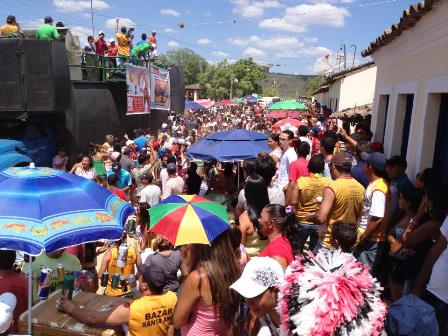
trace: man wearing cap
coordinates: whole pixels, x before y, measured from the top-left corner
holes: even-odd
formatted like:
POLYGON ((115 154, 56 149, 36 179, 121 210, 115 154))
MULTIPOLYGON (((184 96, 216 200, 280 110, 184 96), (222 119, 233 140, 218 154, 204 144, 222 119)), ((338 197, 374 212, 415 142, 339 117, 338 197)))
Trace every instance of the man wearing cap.
MULTIPOLYGON (((122 148, 122 154, 120 159, 120 163, 122 168, 130 173, 131 173, 133 168, 135 167, 135 163, 130 156, 132 151, 131 148, 126 145, 126 146, 122 148)), ((126 143, 128 144, 128 141, 131 141, 133 144, 132 140, 128 140, 126 143)))
POLYGON ((36 33, 36 37, 37 39, 50 40, 58 39, 59 38, 59 34, 57 30, 53 25, 53 20, 50 16, 46 16, 44 20, 44 24, 39 27, 36 33))
POLYGON ((23 34, 23 32, 21 29, 19 24, 16 20, 15 16, 9 14, 6 20, 6 24, 0 27, 0 34, 1 36, 5 36, 8 35, 12 33, 16 33, 23 34))
MULTIPOLYGON (((113 57, 117 56, 118 52, 118 46, 116 44, 115 39, 111 38, 109 40, 109 45, 107 49, 107 54, 109 57, 113 57)), ((115 64, 115 59, 113 61, 115 64)))
POLYGON ((175 164, 176 163, 168 163, 167 168, 168 178, 163 187, 161 199, 163 200, 170 196, 171 195, 175 194, 177 195, 182 194, 184 187, 185 183, 182 177, 178 176, 177 173, 177 168, 175 164))
POLYGON ((332 231, 333 223, 337 221, 344 221, 352 224, 356 226, 361 215, 365 188, 351 176, 352 159, 344 152, 339 152, 332 157, 329 165, 331 176, 333 180, 324 190, 322 202, 317 212, 306 215, 308 220, 316 224, 326 225, 323 235, 321 237, 322 246, 328 249, 334 249, 336 246, 332 239, 332 231))
POLYGON ((157 34, 155 30, 152 30, 151 35, 149 39, 149 44, 153 46, 155 50, 157 48, 157 44, 156 35, 157 34))
POLYGON ((170 291, 163 292, 163 289, 167 281, 168 276, 163 269, 158 266, 152 264, 150 268, 144 264, 137 265, 139 285, 139 291, 143 296, 139 299, 130 302, 126 302, 110 310, 105 311, 91 310, 85 307, 82 308, 66 298, 62 297, 60 306, 64 312, 72 316, 81 322, 90 325, 106 324, 113 325, 127 324, 129 328, 129 336, 149 335, 154 336, 164 336, 168 335, 172 324, 172 317, 177 301, 176 294, 170 291))
POLYGON ((278 300, 277 296, 280 288, 284 281, 284 273, 282 268, 278 262, 271 258, 267 257, 257 257, 249 261, 245 267, 241 277, 229 287, 236 291, 245 298, 251 312, 256 318, 255 324, 251 326, 250 335, 279 335, 280 318, 275 309, 277 305, 278 300))
POLYGON ((96 54, 99 55, 104 56, 104 55, 107 51, 108 47, 106 42, 104 39, 105 35, 103 31, 100 31, 98 35, 98 39, 95 42, 96 50, 96 54))
POLYGON ((365 162, 365 170, 369 179, 369 184, 365 192, 364 202, 362 214, 358 222, 358 230, 359 242, 354 254, 360 262, 368 266, 373 276, 378 277, 380 262, 387 246, 387 226, 390 213, 390 204, 391 206, 389 185, 384 178, 386 161, 384 154, 376 152, 370 154, 363 152, 361 156, 365 162))

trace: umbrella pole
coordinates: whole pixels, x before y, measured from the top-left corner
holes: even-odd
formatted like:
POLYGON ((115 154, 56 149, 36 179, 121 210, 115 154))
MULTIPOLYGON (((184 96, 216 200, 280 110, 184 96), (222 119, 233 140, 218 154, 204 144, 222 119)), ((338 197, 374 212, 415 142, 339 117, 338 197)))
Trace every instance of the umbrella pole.
POLYGON ((29 278, 28 285, 28 334, 31 335, 32 335, 32 316, 31 318, 32 301, 32 258, 30 254, 29 257, 29 263, 28 280, 29 278))

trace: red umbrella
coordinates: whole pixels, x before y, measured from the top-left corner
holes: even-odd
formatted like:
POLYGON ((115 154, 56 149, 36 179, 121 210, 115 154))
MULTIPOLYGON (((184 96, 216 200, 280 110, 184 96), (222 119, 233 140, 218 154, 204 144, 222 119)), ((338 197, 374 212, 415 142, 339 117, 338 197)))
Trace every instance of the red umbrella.
POLYGON ((283 127, 289 126, 290 127, 292 126, 297 128, 302 125, 302 122, 300 120, 288 118, 286 119, 284 119, 277 122, 271 127, 274 129, 280 129, 283 127))
POLYGON ((279 110, 273 110, 267 114, 266 118, 275 119, 283 119, 287 117, 287 111, 279 110))
POLYGON ((231 100, 222 100, 219 102, 219 106, 226 106, 233 105, 237 105, 239 104, 231 100))

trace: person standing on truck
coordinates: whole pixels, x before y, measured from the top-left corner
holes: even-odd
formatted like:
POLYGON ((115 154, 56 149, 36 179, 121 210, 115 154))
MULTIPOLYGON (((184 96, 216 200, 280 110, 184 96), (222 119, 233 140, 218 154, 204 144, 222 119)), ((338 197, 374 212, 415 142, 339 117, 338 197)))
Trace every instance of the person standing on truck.
POLYGON ((23 32, 20 27, 19 23, 16 20, 15 16, 11 15, 7 15, 9 16, 6 19, 6 24, 0 27, 0 35, 2 36, 6 36, 10 34, 14 34, 18 33, 19 34, 23 34, 23 32))
POLYGON ((37 39, 46 40, 52 40, 59 39, 59 34, 57 30, 53 25, 53 20, 50 16, 46 16, 44 20, 44 24, 39 27, 36 33, 36 37, 37 39))
POLYGON ((108 49, 107 43, 104 39, 105 35, 103 31, 100 31, 98 35, 98 39, 95 41, 96 53, 98 55, 104 56, 108 49))
POLYGON ((116 37, 118 45, 118 56, 124 57, 125 58, 130 57, 130 40, 126 33, 127 33, 127 31, 126 27, 121 27, 121 31, 119 34, 117 31, 116 37))

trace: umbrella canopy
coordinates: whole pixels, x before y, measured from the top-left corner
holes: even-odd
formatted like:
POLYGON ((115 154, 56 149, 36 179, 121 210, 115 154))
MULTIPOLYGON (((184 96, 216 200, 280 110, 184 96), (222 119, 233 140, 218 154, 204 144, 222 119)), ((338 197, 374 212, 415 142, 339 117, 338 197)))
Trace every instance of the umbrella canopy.
POLYGON ((283 130, 284 129, 288 129, 288 127, 295 127, 297 128, 302 125, 302 123, 301 121, 296 119, 286 118, 287 119, 280 120, 275 123, 272 127, 274 129, 279 129, 283 130))
POLYGON ((217 104, 220 106, 225 106, 236 105, 239 103, 234 102, 236 101, 230 100, 222 100, 217 104))
POLYGON ((255 103, 257 102, 257 98, 253 96, 250 95, 243 97, 244 101, 245 99, 247 103, 255 103))
POLYGON ((266 116, 266 118, 275 119, 294 118, 299 118, 301 112, 297 111, 277 110, 271 110, 266 116))
POLYGON ((215 102, 213 100, 207 99, 202 99, 198 100, 195 100, 195 102, 207 108, 214 104, 215 102))
POLYGON ((229 229, 229 218, 225 207, 196 195, 172 195, 154 207, 149 209, 150 219, 150 231, 163 236, 176 246, 188 244, 209 244, 221 233, 229 229))
POLYGON ((205 107, 202 105, 196 102, 192 101, 185 101, 185 109, 188 110, 205 110, 205 107))
POLYGON ((233 102, 239 103, 237 104, 243 103, 243 98, 235 98, 231 100, 235 101, 233 102))
POLYGON ((305 110, 307 109, 304 104, 301 103, 293 100, 283 100, 285 101, 280 101, 275 103, 268 107, 268 110, 305 110))
POLYGON ((119 239, 123 233, 123 228, 126 218, 135 211, 133 207, 106 189, 84 178, 57 170, 48 168, 35 168, 22 167, 18 168, 9 168, 0 172, 0 248, 19 250, 32 255, 38 255, 43 250, 49 253, 62 248, 103 239, 119 239))
POLYGON ((215 132, 196 142, 187 151, 187 157, 209 161, 215 159, 221 162, 242 160, 256 156, 261 152, 269 152, 270 150, 267 144, 267 135, 262 133, 240 129, 235 129, 231 130, 215 132))

